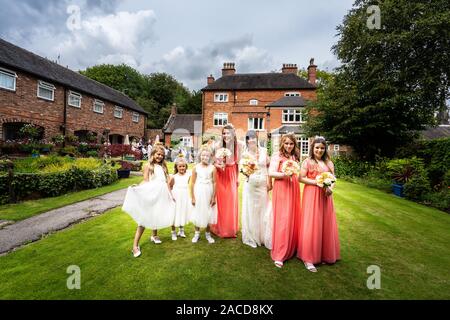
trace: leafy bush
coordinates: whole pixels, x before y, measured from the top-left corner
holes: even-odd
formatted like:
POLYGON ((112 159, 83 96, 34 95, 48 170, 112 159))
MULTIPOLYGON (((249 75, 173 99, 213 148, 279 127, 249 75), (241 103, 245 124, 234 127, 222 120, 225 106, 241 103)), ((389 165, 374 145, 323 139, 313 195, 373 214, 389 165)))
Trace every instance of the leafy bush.
POLYGON ((99 154, 97 151, 89 150, 91 151, 86 152, 86 156, 89 157, 98 158, 99 154))
POLYGON ((447 212, 450 213, 450 191, 449 189, 438 192, 435 192, 429 193, 424 196, 424 203, 432 206, 439 209, 447 212))
POLYGON ((368 162, 359 160, 349 157, 344 156, 341 156, 333 158, 333 162, 335 166, 335 170, 337 177, 361 177, 368 173, 372 168, 373 170, 373 165, 368 162))
POLYGON ((69 155, 70 156, 74 158, 77 152, 76 147, 72 146, 67 146, 61 149, 60 148, 59 154, 63 156, 69 155))
POLYGON ((422 173, 415 176, 409 180, 404 184, 404 194, 406 198, 417 201, 423 201, 426 195, 431 192, 431 188, 429 182, 425 173, 422 173))
POLYGON ((387 168, 391 178, 396 182, 400 184, 405 184, 415 176, 419 176, 425 173, 423 161, 422 159, 415 157, 411 158, 390 160, 387 164, 387 168))

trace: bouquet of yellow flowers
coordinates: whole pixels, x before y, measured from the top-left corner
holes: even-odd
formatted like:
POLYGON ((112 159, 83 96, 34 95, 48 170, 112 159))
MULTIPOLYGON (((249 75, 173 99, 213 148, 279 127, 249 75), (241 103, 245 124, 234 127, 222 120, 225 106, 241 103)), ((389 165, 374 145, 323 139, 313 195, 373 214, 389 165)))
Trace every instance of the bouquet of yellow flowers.
POLYGON ((217 163, 222 166, 222 170, 223 169, 225 168, 226 158, 231 156, 231 152, 229 149, 225 148, 221 148, 217 150, 215 154, 216 160, 217 163))
POLYGON ((288 160, 284 162, 281 169, 283 173, 284 173, 289 176, 291 176, 294 174, 298 175, 300 172, 300 167, 298 163, 298 162, 292 160, 288 160))
POLYGON ((323 172, 316 176, 316 182, 319 187, 323 188, 327 187, 331 187, 335 182, 336 184, 336 179, 334 175, 329 172, 323 172))
POLYGON ((259 167, 256 160, 252 156, 248 154, 244 154, 240 162, 241 168, 240 172, 247 176, 247 178, 258 170, 259 170, 259 167))

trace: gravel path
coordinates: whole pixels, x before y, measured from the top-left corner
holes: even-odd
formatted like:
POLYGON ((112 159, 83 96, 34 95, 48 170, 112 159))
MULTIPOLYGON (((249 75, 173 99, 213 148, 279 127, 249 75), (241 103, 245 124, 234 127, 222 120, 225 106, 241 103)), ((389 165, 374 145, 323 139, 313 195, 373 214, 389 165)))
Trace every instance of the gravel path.
POLYGON ((94 198, 43 213, 25 220, 8 225, 0 230, 0 255, 3 255, 27 243, 39 240, 46 234, 66 228, 71 225, 81 221, 103 213, 109 210, 122 205, 127 189, 117 191, 94 198))

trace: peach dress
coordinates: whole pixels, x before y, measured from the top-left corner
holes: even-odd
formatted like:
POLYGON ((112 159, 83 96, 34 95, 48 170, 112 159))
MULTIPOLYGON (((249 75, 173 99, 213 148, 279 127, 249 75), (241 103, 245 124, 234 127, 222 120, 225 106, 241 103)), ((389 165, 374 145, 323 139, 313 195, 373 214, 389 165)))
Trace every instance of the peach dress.
MULTIPOLYGON (((301 223, 298 242, 298 258, 305 262, 309 262, 315 264, 322 262, 329 263, 334 263, 340 259, 340 247, 336 217, 332 196, 326 196, 322 188, 312 185, 305 185, 303 192, 303 197, 301 223)), ((319 173, 324 172, 334 172, 334 165, 329 161, 329 167, 325 165, 319 164, 310 159, 305 159, 302 164, 302 171, 306 172, 307 178, 314 180, 319 173)))
MULTIPOLYGON (((298 245, 298 239, 300 216, 301 212, 300 203, 300 189, 297 175, 293 175, 291 178, 281 179, 274 179, 272 195, 273 221, 272 247, 271 256, 274 261, 280 261, 284 262, 294 256, 298 245)), ((269 172, 281 172, 282 164, 288 159, 277 153, 272 156, 269 172)))
POLYGON ((216 178, 217 213, 217 224, 211 225, 211 230, 213 233, 221 238, 235 238, 239 229, 238 210, 239 212, 238 197, 238 189, 237 185, 238 179, 238 165, 237 161, 238 157, 237 153, 234 153, 234 156, 227 158, 225 170, 217 169, 216 178))

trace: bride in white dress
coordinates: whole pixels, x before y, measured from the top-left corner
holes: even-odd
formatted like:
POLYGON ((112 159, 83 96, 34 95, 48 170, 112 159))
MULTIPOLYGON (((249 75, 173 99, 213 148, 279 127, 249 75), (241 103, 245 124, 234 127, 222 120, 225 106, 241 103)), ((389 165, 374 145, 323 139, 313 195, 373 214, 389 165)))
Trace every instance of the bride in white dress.
POLYGON ((243 187, 242 202, 242 215, 241 219, 242 229, 242 239, 243 243, 254 248, 263 245, 270 250, 272 246, 272 207, 268 192, 272 189, 272 181, 268 174, 268 167, 270 160, 267 153, 267 149, 259 146, 257 137, 255 131, 249 131, 246 136, 246 145, 245 152, 257 161, 259 169, 248 177, 245 182, 243 187))

